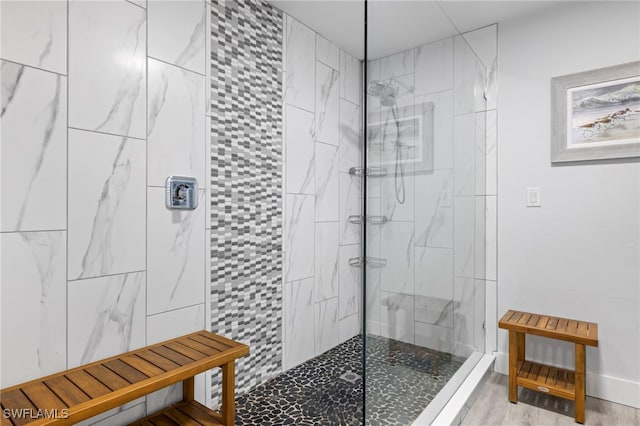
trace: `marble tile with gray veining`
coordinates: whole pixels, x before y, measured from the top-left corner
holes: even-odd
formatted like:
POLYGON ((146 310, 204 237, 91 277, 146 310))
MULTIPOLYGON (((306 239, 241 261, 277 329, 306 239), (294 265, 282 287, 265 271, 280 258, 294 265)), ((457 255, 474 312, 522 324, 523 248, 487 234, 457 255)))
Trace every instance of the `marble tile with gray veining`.
POLYGON ((337 297, 339 288, 339 222, 316 222, 315 227, 315 302, 337 297))
POLYGON ((453 299, 444 299, 426 296, 422 296, 416 295, 415 304, 415 320, 421 322, 439 326, 453 328, 453 314, 457 304, 453 299))
POLYGON ((497 110, 491 110, 486 112, 486 136, 485 141, 486 147, 485 151, 486 155, 485 161, 486 175, 486 195, 497 195, 497 114, 497 110))
POLYGON ((416 107, 416 113, 424 116, 427 109, 432 114, 433 156, 433 168, 437 170, 453 168, 453 141, 454 133, 453 110, 453 90, 449 90, 428 95, 418 96, 415 97, 416 107))
POLYGON ((453 247, 453 222, 452 173, 448 170, 435 170, 433 174, 419 175, 415 177, 416 198, 415 205, 416 214, 415 218, 416 236, 416 246, 445 247, 449 248, 453 247))
POLYGON ((474 197, 454 197, 454 275, 462 277, 473 277, 475 264, 474 251, 475 246, 474 239, 475 235, 474 230, 475 210, 474 197))
POLYGON ((366 330, 367 334, 372 334, 377 336, 381 335, 381 315, 382 303, 380 287, 381 285, 381 268, 373 268, 369 267, 367 271, 366 282, 366 330))
POLYGON ((3 266, 0 272, 1 297, 1 329, 3 344, 1 348, 1 359, 2 379, 0 384, 3 388, 62 370, 66 368, 66 271, 66 233, 62 231, 41 232, 0 233, 0 250, 3 266))
POLYGON ((339 70, 340 62, 340 50, 337 46, 327 39, 316 33, 316 60, 317 60, 330 67, 335 70, 339 70))
POLYGON ((453 299, 453 250, 447 248, 415 247, 415 294, 417 295, 449 301, 453 299))
POLYGON ((145 8, 147 7, 147 0, 126 0, 129 1, 131 3, 139 6, 145 8))
POLYGON ((4 59, 54 72, 61 74, 67 74, 67 3, 63 1, 0 1, 1 33, 0 49, 2 59, 4 59))
POLYGON ((381 334, 382 336, 408 343, 415 344, 414 301, 414 296, 409 294, 403 294, 384 292, 381 293, 381 334))
POLYGON ((456 277, 454 283, 454 299, 457 304, 454 314, 453 334, 454 338, 453 355, 460 356, 466 358, 474 351, 474 328, 475 284, 473 279, 460 277, 456 277))
POLYGON ((498 60, 497 55, 497 23, 463 34, 464 39, 467 41, 470 47, 483 65, 486 76, 486 86, 484 89, 486 96, 486 110, 497 109, 497 64, 498 60))
POLYGON ((471 48, 462 36, 454 37, 454 106, 456 115, 467 114, 473 112, 482 111, 486 110, 486 102, 484 95, 486 88, 486 69, 476 54, 471 48))
POLYGON ((314 248, 315 244, 314 239, 315 225, 314 221, 315 203, 313 195, 294 195, 288 194, 286 197, 286 211, 284 221, 284 227, 286 252, 284 269, 285 275, 285 282, 294 281, 314 276, 314 248))
POLYGON ((404 76, 406 74, 414 73, 415 68, 414 65, 414 49, 409 49, 380 59, 381 65, 381 79, 387 79, 394 77, 404 76))
POLYGON ((415 345, 451 354, 453 350, 453 328, 425 323, 419 321, 415 321, 415 345))
POLYGON ((485 233, 486 237, 485 254, 485 279, 495 281, 497 278, 497 196, 488 196, 485 201, 486 203, 486 212, 485 233))
POLYGON ((340 52, 340 97, 356 105, 360 105, 362 92, 361 87, 361 70, 360 61, 345 51, 341 49, 340 52))
POLYGON ((382 268, 381 285, 382 291, 397 293, 414 294, 414 270, 415 266, 414 261, 415 250, 414 245, 414 224, 411 222, 389 222, 382 228, 382 248, 383 258, 386 259, 386 265, 382 268))
POLYGON ((487 153, 486 128, 486 112, 477 112, 474 117, 475 125, 475 133, 474 137, 475 147, 474 157, 475 155, 474 170, 475 174, 474 193, 476 195, 486 195, 486 184, 487 174, 486 163, 488 154, 487 153))
POLYGON ((150 0, 148 6, 148 42, 149 56, 205 75, 205 37, 211 36, 205 27, 206 21, 206 12, 205 1, 200 0, 184 1, 174 1, 150 0))
POLYGON ((296 107, 288 105, 286 109, 285 141, 286 149, 286 162, 285 167, 286 181, 286 192, 298 194, 315 194, 315 156, 314 131, 314 117, 312 113, 306 111, 296 107))
POLYGON ((315 356, 319 355, 336 346, 339 342, 340 338, 338 324, 338 297, 319 302, 314 305, 315 313, 315 356))
POLYGON ((313 304, 313 278, 304 279, 304 280, 289 282, 283 284, 283 322, 284 344, 283 356, 284 360, 283 365, 285 370, 295 366, 311 358, 316 354, 314 348, 315 342, 313 304))
POLYGON ((98 2, 73 0, 69 4, 69 123, 71 127, 139 138, 146 138, 146 10, 125 1, 115 2, 98 2))
POLYGON ((286 103, 306 110, 310 112, 314 111, 315 85, 315 44, 316 46, 315 34, 312 30, 288 15, 285 15, 285 38, 286 94, 286 103))
POLYGON ((362 333, 362 326, 361 328, 362 320, 360 314, 355 314, 348 317, 342 318, 338 321, 338 325, 340 338, 340 343, 343 343, 352 338, 362 333))
POLYGON ((198 191, 198 207, 194 210, 169 210, 165 208, 164 188, 148 188, 147 272, 149 280, 147 298, 147 315, 203 303, 204 299, 203 283, 205 278, 205 254, 203 248, 205 244, 204 221, 205 206, 203 204, 205 198, 203 189, 198 191))
POLYGON ((345 173, 339 173, 340 196, 339 205, 340 239, 340 245, 345 245, 356 244, 360 242, 361 234, 361 225, 349 221, 350 216, 358 217, 362 214, 361 201, 360 197, 361 193, 362 177, 355 176, 345 173))
POLYGON ((340 172, 349 172, 350 167, 361 167, 361 161, 362 139, 360 130, 361 122, 361 112, 360 107, 350 102, 344 100, 340 100, 339 148, 340 172))
POLYGON ((475 211, 474 226, 474 277, 478 279, 485 279, 486 269, 486 198, 487 197, 479 196, 474 198, 474 207, 475 211))
POLYGON ((152 186, 164 186, 166 177, 171 175, 194 176, 199 180, 200 188, 204 189, 207 176, 205 169, 205 144, 210 142, 205 134, 205 110, 204 79, 201 75, 149 58, 148 65, 149 94, 148 107, 148 153, 149 157, 148 184, 152 186))
POLYGON ((3 194, 11 194, 11 203, 7 197, 0 208, 0 231, 16 231, 66 229, 66 171, 67 167, 66 96, 66 77, 1 60, 2 98, 1 126, 2 154, 0 162, 4 179, 0 185, 3 194))
POLYGON ((316 205, 316 221, 339 221, 339 184, 338 159, 338 148, 334 146, 328 145, 321 143, 317 143, 315 151, 316 205))
POLYGON ((472 329, 474 350, 476 351, 485 352, 486 336, 486 302, 487 300, 486 281, 476 279, 474 282, 474 302, 473 327, 472 329))
POLYGON ((453 42, 452 38, 448 38, 418 47, 414 49, 416 95, 420 95, 453 89, 453 42))
POLYGON ((362 271, 360 267, 350 265, 350 259, 356 259, 362 256, 359 243, 354 245, 341 246, 339 250, 339 306, 338 315, 340 319, 350 316, 359 312, 361 291, 361 277, 362 271))
MULTIPOLYGON (((403 165, 396 165, 383 162, 383 166, 387 171, 387 176, 378 178, 369 178, 370 180, 377 179, 380 183, 381 213, 391 221, 414 221, 414 207, 416 195, 414 192, 415 182, 415 177, 413 173, 408 171, 403 165)), ((422 196, 422 189, 419 189, 421 192, 420 196, 422 196)))
POLYGON ((68 287, 68 367, 73 367, 139 348, 145 345, 145 290, 146 276, 144 272, 129 273, 70 282, 68 287))
POLYGON ((477 135, 476 114, 471 113, 454 117, 454 192, 455 196, 470 196, 475 195, 476 171, 476 139, 477 135))
POLYGON ((340 109, 339 89, 338 84, 339 76, 338 72, 319 62, 316 62, 316 77, 315 140, 329 144, 339 146, 339 127, 340 109))
POLYGON ((70 129, 69 134, 69 209, 68 217, 69 235, 69 278, 74 279, 145 270, 145 183, 146 143, 140 140, 70 129))

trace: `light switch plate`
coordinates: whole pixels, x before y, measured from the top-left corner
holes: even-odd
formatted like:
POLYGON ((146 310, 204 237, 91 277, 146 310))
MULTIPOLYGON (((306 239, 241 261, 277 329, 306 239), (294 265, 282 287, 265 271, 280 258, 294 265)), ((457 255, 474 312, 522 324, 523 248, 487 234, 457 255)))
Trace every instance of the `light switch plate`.
POLYGON ((541 192, 539 187, 528 187, 526 193, 526 206, 529 207, 541 207, 541 192))

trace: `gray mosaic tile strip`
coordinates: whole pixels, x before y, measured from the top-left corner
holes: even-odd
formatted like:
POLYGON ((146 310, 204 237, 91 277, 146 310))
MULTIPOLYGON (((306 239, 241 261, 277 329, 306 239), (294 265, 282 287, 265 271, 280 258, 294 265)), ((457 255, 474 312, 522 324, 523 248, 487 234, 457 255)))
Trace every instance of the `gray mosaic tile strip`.
MULTIPOLYGON (((242 393, 276 375, 281 371, 282 332, 281 328, 282 222, 282 82, 281 77, 283 20, 282 13, 263 0, 229 0, 213 2, 211 25, 212 48, 211 57, 212 162, 211 181, 211 330, 250 345, 251 355, 236 362, 236 392, 242 393)), ((212 395, 214 406, 218 400, 220 389, 220 375, 215 373, 212 382, 212 395)))

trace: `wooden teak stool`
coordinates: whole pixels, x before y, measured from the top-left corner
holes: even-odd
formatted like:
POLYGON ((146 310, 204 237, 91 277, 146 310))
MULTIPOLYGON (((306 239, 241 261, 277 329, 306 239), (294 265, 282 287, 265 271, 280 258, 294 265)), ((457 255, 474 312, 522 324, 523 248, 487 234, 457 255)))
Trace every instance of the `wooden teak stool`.
POLYGON ((505 314, 499 322, 499 327, 509 330, 509 400, 517 404, 517 387, 519 386, 575 401, 575 421, 584 424, 585 414, 586 382, 585 378, 586 368, 586 350, 585 345, 598 346, 598 325, 595 323, 509 310, 505 314), (575 371, 545 365, 525 360, 525 338, 526 334, 536 335, 575 343, 575 371))

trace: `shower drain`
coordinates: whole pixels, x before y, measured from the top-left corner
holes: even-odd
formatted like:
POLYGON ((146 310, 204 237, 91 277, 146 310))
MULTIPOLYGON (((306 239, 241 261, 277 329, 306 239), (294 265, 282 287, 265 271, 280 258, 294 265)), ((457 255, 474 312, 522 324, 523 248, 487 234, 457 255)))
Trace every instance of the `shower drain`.
POLYGON ((360 375, 356 373, 351 371, 347 371, 339 377, 339 378, 352 384, 354 384, 361 379, 360 375))

